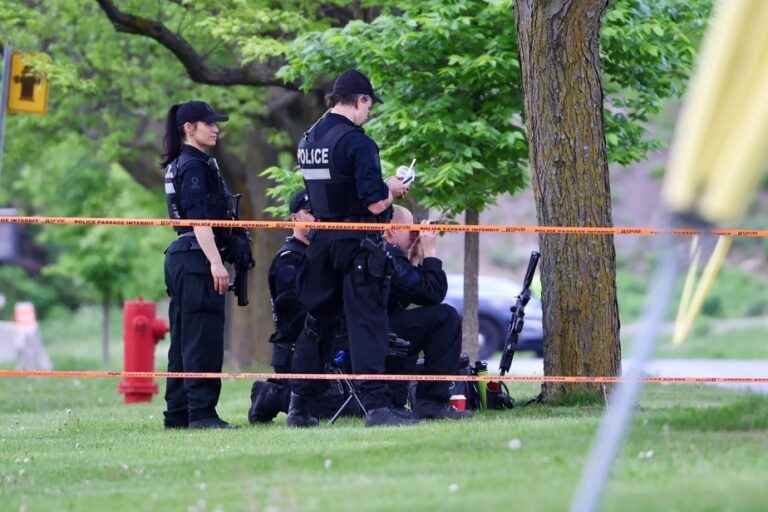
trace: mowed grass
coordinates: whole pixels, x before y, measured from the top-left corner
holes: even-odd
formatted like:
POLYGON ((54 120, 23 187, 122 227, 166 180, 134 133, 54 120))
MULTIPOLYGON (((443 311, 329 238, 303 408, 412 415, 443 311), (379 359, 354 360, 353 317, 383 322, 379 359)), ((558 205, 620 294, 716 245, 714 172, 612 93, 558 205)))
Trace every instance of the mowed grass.
POLYGON ((710 332, 712 326, 716 325, 716 320, 701 327, 699 332, 692 333, 687 341, 678 345, 672 344, 672 336, 665 336, 659 344, 655 358, 692 358, 715 359, 768 359, 768 327, 758 326, 739 328, 722 332, 710 332))
MULTIPOLYGON (((220 407, 221 416, 244 426, 237 431, 164 431, 161 426, 162 399, 146 405, 122 406, 114 380, 61 380, 1 379, 0 384, 0 510, 224 511, 345 510, 567 510, 602 411, 596 406, 551 407, 538 405, 483 416, 461 423, 434 422, 408 428, 366 429, 355 419, 309 431, 288 430, 281 415, 273 426, 247 427, 245 417, 249 401, 249 382, 225 382, 220 407)), ((654 386, 647 388, 630 438, 624 448, 607 491, 605 509, 623 511, 674 510, 767 510, 768 501, 768 398, 708 387, 654 386)), ((530 397, 537 391, 534 386, 512 387, 516 397, 530 397)))

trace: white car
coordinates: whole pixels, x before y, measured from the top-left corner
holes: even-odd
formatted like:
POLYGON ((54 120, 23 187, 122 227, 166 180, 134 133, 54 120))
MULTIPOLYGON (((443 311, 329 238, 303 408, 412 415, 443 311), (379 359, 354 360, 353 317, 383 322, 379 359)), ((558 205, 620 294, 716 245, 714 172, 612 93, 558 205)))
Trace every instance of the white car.
MULTIPOLYGON (((495 352, 503 349, 510 319, 510 310, 522 289, 522 285, 508 279, 481 275, 479 279, 479 359, 488 360, 495 352)), ((518 340, 518 351, 533 351, 539 357, 543 357, 543 342, 542 307, 539 299, 532 296, 525 310, 524 324, 518 340)), ((463 306, 463 274, 447 274, 448 291, 444 302, 453 306, 461 315, 463 306)))

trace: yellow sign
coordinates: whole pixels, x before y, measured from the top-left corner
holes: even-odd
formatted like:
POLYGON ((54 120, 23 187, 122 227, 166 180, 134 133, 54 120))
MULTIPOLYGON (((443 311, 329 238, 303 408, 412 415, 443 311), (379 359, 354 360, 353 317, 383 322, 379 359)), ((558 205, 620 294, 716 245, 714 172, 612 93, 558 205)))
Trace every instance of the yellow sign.
POLYGON ((47 112, 48 94, 48 82, 46 77, 34 72, 32 68, 24 63, 25 55, 16 51, 12 55, 11 72, 9 88, 8 107, 8 112, 43 114, 47 112))

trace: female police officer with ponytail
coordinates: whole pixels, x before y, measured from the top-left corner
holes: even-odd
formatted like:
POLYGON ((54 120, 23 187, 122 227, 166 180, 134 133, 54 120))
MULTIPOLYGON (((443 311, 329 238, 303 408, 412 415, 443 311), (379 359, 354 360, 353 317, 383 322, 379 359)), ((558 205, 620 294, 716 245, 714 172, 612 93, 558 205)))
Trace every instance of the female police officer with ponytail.
MULTIPOLYGON (((169 372, 221 372, 223 361, 223 339, 225 308, 225 294, 229 288, 230 276, 222 261, 222 253, 226 245, 227 230, 208 227, 178 227, 178 238, 166 249, 165 268, 165 281, 170 300, 169 314, 171 333, 168 367, 169 372)), ((215 112, 211 106, 199 100, 171 106, 167 116, 164 148, 165 189, 169 215, 173 219, 232 219, 229 209, 231 198, 215 159, 209 154, 216 144, 219 136, 218 123, 229 119, 226 115, 215 112)), ((165 428, 233 428, 218 417, 216 409, 222 382, 217 379, 182 379, 168 378, 167 382, 165 428)))

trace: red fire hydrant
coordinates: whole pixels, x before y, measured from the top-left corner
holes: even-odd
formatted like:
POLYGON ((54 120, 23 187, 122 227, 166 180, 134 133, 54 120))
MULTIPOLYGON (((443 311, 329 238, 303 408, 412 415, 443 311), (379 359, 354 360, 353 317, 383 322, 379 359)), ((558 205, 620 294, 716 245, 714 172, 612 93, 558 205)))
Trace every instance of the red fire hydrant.
MULTIPOLYGON (((133 301, 126 301, 124 305, 124 369, 128 372, 154 372, 154 356, 156 344, 163 338, 169 329, 166 322, 156 317, 156 305, 152 302, 146 302, 140 299, 133 301)), ((118 387, 118 391, 124 395, 124 403, 150 402, 153 395, 158 393, 158 386, 151 377, 124 377, 118 387)))

